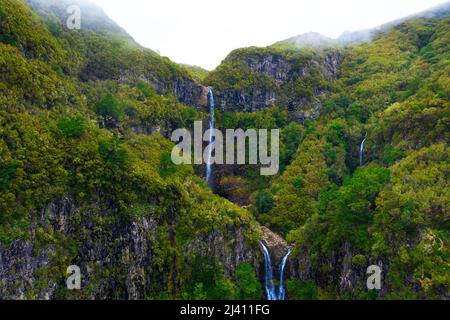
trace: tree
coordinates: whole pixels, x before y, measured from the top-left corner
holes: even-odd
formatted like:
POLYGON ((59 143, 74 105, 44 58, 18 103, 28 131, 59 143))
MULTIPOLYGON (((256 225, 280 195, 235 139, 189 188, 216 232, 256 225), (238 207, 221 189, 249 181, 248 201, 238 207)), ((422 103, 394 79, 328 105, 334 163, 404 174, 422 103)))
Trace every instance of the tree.
POLYGON ((78 138, 82 136, 85 130, 86 124, 84 117, 78 115, 70 118, 58 120, 57 126, 61 133, 65 138, 78 138))
POLYGON ((375 242, 372 249, 374 254, 390 257, 391 266, 388 275, 388 280, 392 287, 392 298, 408 298, 408 297, 437 299, 447 294, 450 277, 448 261, 450 252, 447 245, 449 225, 448 220, 450 209, 449 199, 450 189, 448 181, 448 173, 450 169, 449 160, 450 153, 448 147, 442 143, 412 153, 392 168, 392 184, 387 186, 378 198, 374 229, 375 242))
POLYGON ((100 142, 99 149, 100 154, 106 163, 119 167, 125 167, 127 161, 129 157, 127 150, 124 147, 122 141, 115 137, 111 138, 111 139, 100 142))
POLYGON ((269 212, 273 209, 274 204, 273 197, 271 193, 266 191, 259 191, 256 196, 256 200, 255 202, 257 211, 261 214, 265 214, 269 212))
POLYGON ((260 282, 257 277, 254 269, 252 265, 248 263, 240 263, 236 269, 235 277, 236 279, 237 285, 239 289, 239 299, 246 300, 256 300, 261 298, 261 286, 260 282))
POLYGON ((112 94, 108 94, 102 98, 95 106, 95 110, 97 114, 101 117, 102 122, 102 126, 109 128, 116 127, 118 123, 122 118, 124 113, 120 104, 118 100, 112 94))
POLYGON ((287 283, 287 289, 289 296, 292 300, 318 300, 318 290, 316 285, 311 281, 288 280, 287 283))

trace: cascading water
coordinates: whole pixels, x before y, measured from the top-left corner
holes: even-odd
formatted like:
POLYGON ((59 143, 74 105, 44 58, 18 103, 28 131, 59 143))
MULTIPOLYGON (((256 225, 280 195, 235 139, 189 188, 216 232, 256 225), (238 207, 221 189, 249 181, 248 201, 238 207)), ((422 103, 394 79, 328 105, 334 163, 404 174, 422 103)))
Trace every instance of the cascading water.
POLYGON ((285 289, 283 281, 284 281, 284 273, 286 264, 289 257, 292 252, 292 248, 290 248, 289 247, 288 252, 284 257, 281 264, 280 269, 280 282, 279 289, 278 300, 285 300, 285 289))
POLYGON ((362 142, 361 141, 360 150, 360 166, 362 166, 364 162, 364 151, 365 143, 367 139, 367 134, 368 136, 367 132, 366 134, 362 142))
POLYGON ((262 249, 264 257, 265 263, 265 284, 266 294, 267 300, 277 300, 277 296, 275 291, 275 287, 273 281, 273 272, 271 260, 270 255, 268 249, 264 244, 264 243, 260 242, 262 249))
POLYGON ((274 284, 273 273, 273 269, 270 254, 268 249, 264 243, 260 242, 265 262, 265 288, 267 300, 285 300, 284 274, 287 261, 289 257, 292 252, 292 248, 289 248, 288 253, 284 256, 280 265, 280 280, 278 293, 277 295, 276 289, 274 284))
POLYGON ((213 187, 212 173, 212 149, 214 143, 213 138, 213 130, 215 126, 215 110, 214 97, 213 93, 211 89, 209 89, 208 94, 209 105, 210 111, 210 117, 209 122, 210 128, 209 143, 209 147, 208 160, 206 164, 206 180, 208 184, 212 187, 213 187))

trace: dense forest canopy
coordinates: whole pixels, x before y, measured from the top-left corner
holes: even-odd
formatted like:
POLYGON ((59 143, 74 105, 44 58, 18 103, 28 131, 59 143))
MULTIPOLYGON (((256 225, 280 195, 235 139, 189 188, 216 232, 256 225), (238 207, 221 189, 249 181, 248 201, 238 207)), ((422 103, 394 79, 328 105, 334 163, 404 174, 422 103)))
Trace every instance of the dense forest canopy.
POLYGON ((234 51, 211 73, 199 68, 177 64, 151 50, 143 48, 105 16, 80 30, 68 30, 64 24, 64 1, 54 3, 36 0, 0 0, 0 259, 1 269, 0 298, 34 298, 259 299, 264 297, 259 278, 262 259, 258 246, 262 225, 283 236, 294 248, 287 289, 289 299, 448 299, 450 276, 449 262, 450 200, 449 174, 450 82, 450 17, 448 8, 436 16, 411 18, 376 33, 370 42, 302 48, 280 43, 264 48, 242 48, 234 51), (204 168, 172 164, 170 134, 177 128, 192 128, 194 121, 208 118, 205 100, 206 85, 215 91, 218 108, 216 115, 218 128, 242 128, 281 129, 280 173, 273 177, 260 177, 257 166, 219 167, 215 171, 216 190, 212 190, 202 178, 204 168), (71 264, 83 265, 88 275, 84 291, 74 292, 65 290, 66 267, 71 264), (368 265, 383 265, 383 290, 367 291, 364 278, 368 265), (366 136, 365 152, 361 158, 361 142, 366 136))

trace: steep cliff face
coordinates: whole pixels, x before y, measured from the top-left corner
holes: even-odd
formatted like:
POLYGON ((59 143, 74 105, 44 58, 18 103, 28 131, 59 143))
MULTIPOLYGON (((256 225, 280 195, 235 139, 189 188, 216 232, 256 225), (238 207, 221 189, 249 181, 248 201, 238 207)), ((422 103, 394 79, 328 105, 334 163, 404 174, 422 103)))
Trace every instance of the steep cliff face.
POLYGON ((319 53, 314 51, 284 51, 274 47, 267 48, 256 48, 240 49, 230 54, 221 66, 207 76, 205 82, 214 88, 217 99, 217 104, 222 111, 239 111, 254 112, 275 105, 287 108, 290 112, 291 117, 300 121, 313 118, 320 112, 321 101, 326 94, 330 83, 337 79, 339 71, 339 66, 343 59, 343 55, 338 49, 319 53))
POLYGON ((322 287, 333 286, 337 291, 339 295, 354 299, 362 292, 366 290, 368 274, 367 273, 368 267, 374 265, 379 266, 382 271, 381 276, 381 280, 382 286, 379 292, 380 296, 385 296, 389 291, 386 279, 389 272, 389 264, 381 258, 376 259, 372 258, 368 259, 352 251, 348 243, 338 251, 333 252, 323 263, 327 268, 323 270, 313 266, 311 259, 311 251, 306 251, 296 250, 291 257, 287 270, 291 280, 299 280, 303 282, 313 281, 322 287))
POLYGON ((0 299, 22 299, 26 298, 43 299, 68 298, 103 299, 113 298, 128 299, 143 299, 152 295, 156 287, 168 286, 174 295, 181 285, 185 266, 191 256, 205 256, 216 259, 224 269, 225 276, 232 277, 237 266, 244 261, 258 267, 258 254, 254 246, 245 235, 244 227, 232 227, 224 232, 216 231, 204 234, 184 244, 177 243, 176 235, 177 221, 160 219, 148 216, 130 219, 116 219, 117 215, 114 211, 104 212, 94 204, 88 209, 76 205, 70 197, 65 197, 48 204, 33 221, 29 238, 25 240, 18 240, 9 245, 0 244, 0 299), (80 266, 82 278, 82 290, 70 292, 66 290, 66 268, 71 265, 80 266), (164 258, 160 250, 169 250, 173 252, 164 258), (166 241, 171 243, 164 249, 166 241))
POLYGON ((163 94, 173 94, 181 103, 198 108, 203 108, 207 106, 207 96, 208 88, 203 85, 198 83, 189 77, 185 76, 180 78, 174 78, 171 83, 158 82, 150 81, 149 83, 156 88, 158 93, 163 94))
POLYGON ((250 89, 245 91, 241 91, 234 89, 226 89, 222 91, 220 89, 219 91, 215 90, 215 93, 218 105, 221 111, 235 111, 254 112, 274 105, 277 95, 276 91, 274 89, 270 90, 260 89, 250 89))
POLYGON ((275 233, 269 229, 265 227, 261 227, 262 240, 269 250, 271 254, 272 259, 275 265, 279 264, 286 253, 288 249, 288 245, 285 239, 284 239, 279 235, 275 233))

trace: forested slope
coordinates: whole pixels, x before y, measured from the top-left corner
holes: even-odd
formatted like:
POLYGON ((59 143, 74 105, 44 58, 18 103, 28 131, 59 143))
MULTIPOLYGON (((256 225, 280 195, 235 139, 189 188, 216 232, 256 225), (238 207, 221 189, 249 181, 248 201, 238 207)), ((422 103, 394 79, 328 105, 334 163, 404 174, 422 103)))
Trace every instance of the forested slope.
POLYGON ((212 194, 207 185, 193 174, 193 167, 172 165, 170 155, 173 145, 164 135, 179 127, 191 126, 193 117, 202 118, 196 109, 180 102, 191 103, 188 98, 192 88, 203 88, 192 80, 186 70, 165 58, 131 43, 130 38, 120 33, 106 33, 92 29, 71 31, 47 15, 39 16, 22 1, 0 0, 0 298, 150 298, 237 298, 244 294, 258 299, 262 295, 259 288, 239 288, 237 277, 249 277, 255 281, 257 260, 254 249, 258 234, 250 213, 212 194), (70 292, 65 287, 66 270, 69 265, 79 265, 83 275, 82 292, 70 292))
POLYGON ((287 269, 289 299, 448 299, 449 279, 449 176, 450 24, 449 11, 403 20, 375 33, 372 41, 356 45, 300 48, 278 44, 265 48, 236 49, 213 72, 178 65, 148 49, 143 48, 96 7, 81 30, 67 30, 65 22, 66 1, 20 0, 0 0, 0 298, 235 299, 258 299, 264 297, 258 277, 261 261, 259 223, 284 236, 295 248, 287 269), (214 166, 215 194, 199 176, 200 168, 173 165, 170 155, 173 145, 168 138, 175 128, 192 128, 193 121, 205 119, 207 85, 213 89, 217 107, 216 119, 218 128, 248 128, 281 129, 280 175, 262 178, 256 166, 214 166), (67 266, 80 265, 83 276, 83 291, 66 291, 65 283, 67 266), (368 291, 365 283, 367 266, 375 264, 383 268, 382 291, 368 291))
MULTIPOLYGON (((287 236, 290 243, 296 246, 297 261, 292 262, 291 271, 297 280, 289 282, 291 298, 369 298, 377 296, 389 298, 441 298, 447 295, 450 276, 448 265, 449 213, 449 160, 448 156, 450 79, 449 47, 450 41, 449 11, 446 5, 447 11, 425 18, 410 19, 377 33, 372 42, 336 48, 295 48, 277 45, 266 48, 249 48, 235 51, 204 80, 218 91, 218 105, 223 107, 223 122, 226 126, 232 118, 248 127, 273 128, 273 123, 267 119, 282 119, 282 145, 289 143, 291 151, 298 144, 298 150, 282 160, 284 170, 280 176, 267 182, 272 186, 264 188, 248 171, 233 171, 235 184, 254 187, 253 194, 248 194, 255 216, 262 223, 287 236), (379 293, 367 292, 365 285, 366 269, 371 263, 383 266, 383 288, 379 293), (242 101, 260 111, 253 113, 231 113, 230 105, 238 105, 242 101), (367 138, 361 164, 361 142, 367 138), (281 114, 281 118, 263 116, 281 114)), ((234 191, 238 194, 243 187, 232 186, 234 191)))

